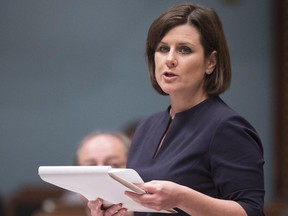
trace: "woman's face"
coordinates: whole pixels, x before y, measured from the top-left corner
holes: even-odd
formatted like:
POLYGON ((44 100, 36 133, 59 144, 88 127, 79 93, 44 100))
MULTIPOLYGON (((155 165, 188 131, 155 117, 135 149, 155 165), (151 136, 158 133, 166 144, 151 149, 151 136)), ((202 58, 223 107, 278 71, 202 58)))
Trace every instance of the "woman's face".
POLYGON ((158 83, 164 92, 172 96, 182 95, 183 96, 206 96, 204 89, 204 77, 206 72, 209 73, 211 69, 211 61, 210 61, 204 57, 204 50, 200 40, 200 35, 198 31, 195 27, 186 24, 177 26, 170 30, 162 39, 158 45, 155 52, 155 76, 158 83))

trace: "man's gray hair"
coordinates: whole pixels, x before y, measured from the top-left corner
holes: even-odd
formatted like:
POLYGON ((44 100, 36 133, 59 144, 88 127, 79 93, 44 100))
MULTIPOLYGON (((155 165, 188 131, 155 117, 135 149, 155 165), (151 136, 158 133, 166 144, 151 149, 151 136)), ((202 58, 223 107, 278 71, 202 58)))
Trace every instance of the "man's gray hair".
POLYGON ((124 146, 126 151, 126 155, 128 155, 129 150, 131 142, 131 139, 125 134, 120 132, 110 131, 105 131, 97 130, 93 132, 92 132, 86 136, 81 140, 79 145, 76 151, 75 159, 74 160, 74 164, 77 165, 78 165, 78 158, 79 152, 83 145, 89 140, 95 137, 104 135, 108 135, 114 137, 120 141, 124 146))

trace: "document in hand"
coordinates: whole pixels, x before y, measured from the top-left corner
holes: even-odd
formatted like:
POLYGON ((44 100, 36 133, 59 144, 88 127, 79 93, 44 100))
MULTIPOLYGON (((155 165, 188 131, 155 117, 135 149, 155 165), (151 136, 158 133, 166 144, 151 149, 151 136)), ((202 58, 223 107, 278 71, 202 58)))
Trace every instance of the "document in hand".
POLYGON ((175 213, 177 212, 173 209, 158 211, 147 208, 136 202, 124 194, 126 190, 141 194, 146 192, 132 183, 143 183, 142 179, 136 171, 132 169, 111 168, 110 166, 39 166, 38 173, 42 180, 67 190, 81 194, 89 200, 94 200, 99 197, 105 200, 105 207, 114 204, 122 203, 124 207, 128 209, 128 211, 145 212, 152 212, 175 213))

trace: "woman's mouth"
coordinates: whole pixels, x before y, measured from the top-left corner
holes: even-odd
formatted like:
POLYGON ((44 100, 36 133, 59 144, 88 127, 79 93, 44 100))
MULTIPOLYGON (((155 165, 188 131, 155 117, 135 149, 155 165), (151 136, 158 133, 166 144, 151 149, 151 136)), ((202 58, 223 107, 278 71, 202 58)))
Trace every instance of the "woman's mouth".
POLYGON ((176 79, 177 75, 175 73, 171 72, 167 72, 169 71, 163 73, 163 78, 165 81, 166 82, 172 82, 176 79))
POLYGON ((164 75, 166 77, 172 77, 176 76, 174 73, 170 72, 164 72, 163 76, 164 75))

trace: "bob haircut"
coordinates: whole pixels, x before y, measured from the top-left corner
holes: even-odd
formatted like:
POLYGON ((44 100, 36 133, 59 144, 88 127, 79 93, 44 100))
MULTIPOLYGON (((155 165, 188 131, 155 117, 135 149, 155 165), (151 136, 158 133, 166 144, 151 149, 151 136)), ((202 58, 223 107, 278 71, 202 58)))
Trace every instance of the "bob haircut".
POLYGON ((229 88, 231 80, 231 67, 229 51, 220 19, 215 11, 210 8, 206 8, 196 4, 184 3, 186 4, 179 4, 171 8, 158 17, 151 25, 148 32, 146 43, 146 58, 148 65, 150 80, 154 89, 162 95, 168 95, 160 87, 156 80, 155 73, 155 61, 154 57, 157 46, 165 35, 173 28, 180 25, 188 24, 197 29, 200 35, 200 42, 203 46, 205 58, 207 58, 213 51, 217 51, 216 58, 217 62, 214 71, 210 74, 205 74, 204 89, 208 96, 213 96, 221 94, 229 88))

